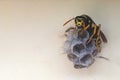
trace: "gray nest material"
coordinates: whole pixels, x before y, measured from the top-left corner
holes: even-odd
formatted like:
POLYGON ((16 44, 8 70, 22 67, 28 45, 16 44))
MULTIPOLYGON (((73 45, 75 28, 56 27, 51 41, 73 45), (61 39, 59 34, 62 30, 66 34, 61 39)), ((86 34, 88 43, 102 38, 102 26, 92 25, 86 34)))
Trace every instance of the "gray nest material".
POLYGON ((68 33, 67 31, 65 35, 66 35, 67 40, 65 41, 64 48, 65 53, 67 53, 67 56, 69 60, 73 62, 74 66, 76 69, 89 67, 90 65, 94 63, 95 59, 95 57, 98 53, 97 46, 96 48, 95 43, 96 42, 92 41, 88 44, 86 46, 86 43, 89 37, 89 33, 86 31, 79 31, 75 29, 73 29, 69 30, 68 33))

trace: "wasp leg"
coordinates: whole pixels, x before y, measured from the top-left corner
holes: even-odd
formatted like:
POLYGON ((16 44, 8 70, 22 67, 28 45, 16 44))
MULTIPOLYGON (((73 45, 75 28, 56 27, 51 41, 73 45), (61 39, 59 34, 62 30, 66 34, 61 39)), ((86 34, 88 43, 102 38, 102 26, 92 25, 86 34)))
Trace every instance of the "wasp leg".
POLYGON ((91 26, 89 25, 85 27, 84 30, 86 30, 91 26))
POLYGON ((98 52, 101 52, 101 41, 100 37, 97 37, 96 42, 95 42, 98 52))
POLYGON ((100 35, 101 29, 101 25, 99 23, 98 29, 96 43, 95 41, 96 45, 96 46, 98 50, 98 52, 101 52, 101 42, 100 35))
POLYGON ((76 28, 73 27, 68 28, 65 32, 69 32, 71 30, 76 28))
POLYGON ((96 58, 102 58, 100 59, 110 60, 108 58, 101 56, 96 56, 96 58))
POLYGON ((94 27, 93 25, 94 29, 93 34, 91 35, 87 42, 87 44, 91 41, 96 32, 96 27, 97 27, 94 23, 94 27))
POLYGON ((73 27, 68 28, 65 32, 65 36, 67 36, 67 34, 66 33, 73 29, 74 30, 76 28, 73 27))

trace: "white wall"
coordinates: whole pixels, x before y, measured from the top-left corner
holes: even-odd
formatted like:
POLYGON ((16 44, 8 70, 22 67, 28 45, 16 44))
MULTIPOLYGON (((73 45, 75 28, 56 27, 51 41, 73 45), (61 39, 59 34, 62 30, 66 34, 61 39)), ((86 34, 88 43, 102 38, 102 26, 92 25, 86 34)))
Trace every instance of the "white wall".
POLYGON ((12 1, 8 0, 10 1, 0 1, 0 80, 120 80, 120 47, 119 49, 120 43, 120 1, 118 0, 47 0, 23 1, 12 1), (87 14, 92 17, 94 21, 98 24, 102 24, 102 29, 106 35, 108 39, 108 44, 105 44, 100 55, 104 56, 110 59, 110 61, 103 60, 101 59, 97 59, 95 63, 90 67, 87 69, 74 69, 72 64, 67 58, 65 54, 63 54, 63 47, 62 47, 65 39, 63 35, 64 35, 64 30, 70 26, 74 25, 71 23, 65 27, 62 26, 64 22, 76 16, 82 14, 87 14))

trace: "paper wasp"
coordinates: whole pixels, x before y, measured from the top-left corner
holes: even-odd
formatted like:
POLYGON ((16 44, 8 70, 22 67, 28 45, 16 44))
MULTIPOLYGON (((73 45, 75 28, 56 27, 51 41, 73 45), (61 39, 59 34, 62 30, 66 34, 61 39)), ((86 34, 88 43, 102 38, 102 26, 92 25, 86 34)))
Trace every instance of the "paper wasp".
POLYGON ((69 20, 65 23, 64 23, 63 27, 64 26, 68 23, 73 20, 75 21, 75 27, 71 27, 67 29, 69 30, 66 30, 66 32, 70 30, 71 29, 76 29, 80 31, 81 33, 81 30, 85 30, 88 31, 88 32, 90 36, 86 44, 88 44, 92 41, 90 40, 95 40, 95 43, 97 47, 99 52, 101 51, 101 39, 102 37, 102 41, 105 43, 107 43, 107 39, 104 34, 101 30, 101 25, 99 24, 100 25, 96 25, 96 23, 87 15, 83 15, 79 16, 76 16, 76 17, 69 20))

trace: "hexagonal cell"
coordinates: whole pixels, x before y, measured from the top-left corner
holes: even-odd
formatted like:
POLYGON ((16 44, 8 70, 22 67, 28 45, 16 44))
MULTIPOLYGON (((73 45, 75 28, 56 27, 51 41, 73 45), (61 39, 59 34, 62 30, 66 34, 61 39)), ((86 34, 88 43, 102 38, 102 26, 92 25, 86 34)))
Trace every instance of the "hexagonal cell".
POLYGON ((76 55, 71 53, 72 54, 67 54, 68 59, 71 61, 75 61, 76 58, 77 60, 77 56, 76 55))
POLYGON ((79 31, 78 32, 78 38, 84 38, 82 39, 87 38, 89 37, 89 36, 88 32, 83 30, 79 31))
POLYGON ((85 68, 86 66, 74 64, 74 68, 79 69, 81 68, 85 68))
POLYGON ((73 51, 74 52, 78 52, 79 54, 81 50, 85 49, 85 46, 82 44, 76 44, 75 46, 74 44, 73 51))
POLYGON ((81 65, 88 67, 88 65, 89 67, 92 63, 93 65, 94 59, 91 54, 88 54, 84 56, 80 59, 81 65))

